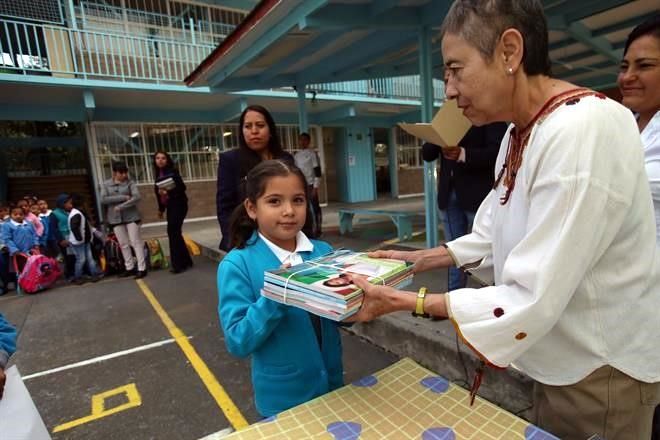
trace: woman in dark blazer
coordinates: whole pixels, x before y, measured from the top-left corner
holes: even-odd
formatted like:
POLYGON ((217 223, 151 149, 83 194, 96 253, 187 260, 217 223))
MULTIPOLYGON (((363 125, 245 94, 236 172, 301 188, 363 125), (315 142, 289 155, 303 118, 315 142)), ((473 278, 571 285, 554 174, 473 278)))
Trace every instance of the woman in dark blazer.
POLYGON ((188 199, 186 195, 186 187, 169 154, 163 151, 157 151, 153 157, 155 183, 154 188, 158 205, 158 216, 162 219, 166 211, 167 230, 169 241, 171 265, 170 272, 179 273, 194 265, 191 258, 182 235, 182 226, 188 210, 188 199))
POLYGON ((239 148, 225 152, 220 157, 218 168, 216 202, 217 216, 222 234, 220 249, 226 251, 230 250, 229 229, 229 220, 235 208, 244 201, 244 190, 242 182, 249 171, 263 160, 278 159, 293 161, 293 157, 287 152, 283 150, 279 139, 276 125, 268 110, 261 106, 251 105, 242 112, 239 122, 239 148))

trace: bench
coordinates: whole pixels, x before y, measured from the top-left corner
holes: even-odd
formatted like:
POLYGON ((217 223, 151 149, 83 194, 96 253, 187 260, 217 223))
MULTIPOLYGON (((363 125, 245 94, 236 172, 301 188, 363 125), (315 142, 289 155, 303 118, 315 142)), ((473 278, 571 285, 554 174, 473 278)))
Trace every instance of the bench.
POLYGON ((352 232, 353 228, 352 222, 354 215, 361 214, 375 216, 385 216, 390 218, 397 228, 398 240, 403 241, 412 238, 412 218, 418 214, 398 211, 373 210, 362 208, 342 208, 338 210, 340 233, 342 235, 348 232, 352 232))

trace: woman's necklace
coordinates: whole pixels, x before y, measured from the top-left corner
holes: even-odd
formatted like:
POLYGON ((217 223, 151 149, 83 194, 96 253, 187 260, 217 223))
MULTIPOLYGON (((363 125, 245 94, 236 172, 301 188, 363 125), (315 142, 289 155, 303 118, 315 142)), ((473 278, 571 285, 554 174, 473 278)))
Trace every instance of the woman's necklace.
POLYGON ((500 205, 506 205, 514 188, 518 170, 519 170, 522 164, 524 151, 529 141, 533 127, 537 124, 541 122, 555 110, 564 104, 569 105, 575 104, 582 98, 588 96, 596 96, 604 100, 606 95, 584 88, 577 88, 563 92, 552 97, 546 102, 528 124, 520 130, 514 126, 511 130, 505 160, 492 188, 496 189, 502 180, 507 192, 500 198, 500 205))

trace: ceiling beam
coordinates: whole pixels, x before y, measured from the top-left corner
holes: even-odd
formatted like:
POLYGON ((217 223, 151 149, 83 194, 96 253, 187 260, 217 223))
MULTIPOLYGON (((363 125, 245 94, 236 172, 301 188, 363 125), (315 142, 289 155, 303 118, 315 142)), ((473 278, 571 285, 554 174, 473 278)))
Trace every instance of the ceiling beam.
POLYGON ((560 15, 565 17, 569 24, 614 8, 621 6, 630 2, 630 0, 580 0, 582 1, 556 2, 553 6, 548 6, 545 11, 547 17, 560 15))
POLYGON ((229 64, 213 75, 208 80, 208 84, 212 87, 216 86, 247 64, 261 53, 269 48, 271 44, 281 38, 304 17, 312 13, 325 4, 329 0, 306 0, 287 14, 285 18, 275 25, 270 28, 254 42, 254 44, 236 56, 229 64))
POLYGON ((217 121, 222 122, 234 121, 234 120, 238 119, 241 114, 247 106, 247 98, 239 98, 224 106, 217 114, 217 121))
MULTIPOLYGON (((361 5, 333 4, 322 9, 317 15, 313 14, 302 19, 299 24, 301 29, 355 29, 360 28, 381 29, 417 28, 425 23, 420 13, 421 9, 413 7, 393 7, 376 15, 372 14, 371 6, 366 4, 361 5)), ((442 18, 437 16, 438 21, 442 18)))
POLYGON ((264 83, 280 74, 284 70, 296 62, 298 62, 309 56, 314 54, 324 47, 332 43, 337 38, 343 34, 343 30, 332 30, 328 32, 322 33, 299 50, 293 52, 281 59, 271 66, 263 73, 259 76, 259 81, 264 83))
POLYGON ((309 119, 310 123, 319 125, 323 125, 331 122, 348 118, 355 118, 357 113, 354 105, 352 104, 340 106, 335 108, 321 113, 311 114, 309 115, 309 119))
POLYGON ((390 51, 394 48, 399 48, 403 45, 416 41, 416 34, 396 32, 382 34, 376 31, 370 34, 366 37, 356 42, 352 45, 317 62, 314 66, 302 71, 297 74, 297 83, 303 83, 305 84, 323 82, 333 82, 335 75, 339 72, 344 72, 350 68, 358 68, 367 59, 373 57, 382 55, 385 51, 390 51))

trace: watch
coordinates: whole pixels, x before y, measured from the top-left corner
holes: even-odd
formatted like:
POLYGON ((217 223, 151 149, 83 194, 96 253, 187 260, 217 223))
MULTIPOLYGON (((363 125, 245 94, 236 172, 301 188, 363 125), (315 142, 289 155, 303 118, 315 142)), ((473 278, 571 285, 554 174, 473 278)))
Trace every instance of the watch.
POLYGON ((427 287, 421 287, 417 294, 415 311, 411 313, 413 316, 418 317, 428 318, 429 314, 424 312, 424 303, 425 297, 427 293, 427 287))

